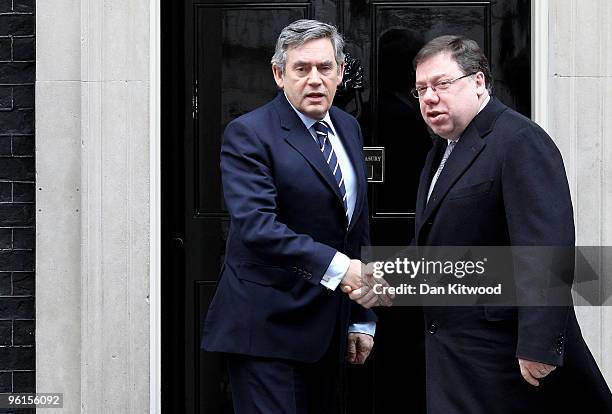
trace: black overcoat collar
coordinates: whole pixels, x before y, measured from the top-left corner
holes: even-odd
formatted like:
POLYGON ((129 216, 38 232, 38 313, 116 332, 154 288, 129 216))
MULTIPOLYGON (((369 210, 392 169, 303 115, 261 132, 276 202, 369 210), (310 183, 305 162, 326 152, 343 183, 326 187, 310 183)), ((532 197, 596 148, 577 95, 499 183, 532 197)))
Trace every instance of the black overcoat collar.
POLYGON ((492 130, 499 115, 509 108, 493 96, 490 101, 472 121, 465 130, 448 159, 435 185, 428 203, 427 195, 433 174, 438 167, 439 161, 439 154, 446 145, 446 140, 438 137, 435 138, 434 145, 428 154, 420 180, 417 198, 416 219, 416 233, 418 237, 424 223, 429 221, 444 199, 448 192, 454 184, 470 166, 486 146, 486 137, 492 130))

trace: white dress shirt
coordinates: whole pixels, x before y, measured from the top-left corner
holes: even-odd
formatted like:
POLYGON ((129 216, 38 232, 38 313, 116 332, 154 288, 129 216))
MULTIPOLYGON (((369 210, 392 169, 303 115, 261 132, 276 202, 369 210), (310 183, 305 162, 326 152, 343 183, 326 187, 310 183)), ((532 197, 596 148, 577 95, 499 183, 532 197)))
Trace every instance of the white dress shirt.
MULTIPOLYGON (((327 112, 322 120, 330 127, 328 138, 336 155, 344 182, 347 198, 347 216, 350 222, 355 209, 357 193, 357 179, 354 168, 338 134, 330 118, 329 112, 327 112)), ((329 265, 320 283, 328 289, 333 290, 337 288, 349 267, 350 263, 350 258, 344 254, 337 251, 329 265)), ((318 120, 313 119, 305 115, 295 108, 287 98, 289 103, 311 134, 314 141, 319 145, 314 127, 314 125, 318 120)), ((374 336, 376 326, 374 322, 352 324, 349 328, 349 332, 359 332, 368 334, 374 336)))

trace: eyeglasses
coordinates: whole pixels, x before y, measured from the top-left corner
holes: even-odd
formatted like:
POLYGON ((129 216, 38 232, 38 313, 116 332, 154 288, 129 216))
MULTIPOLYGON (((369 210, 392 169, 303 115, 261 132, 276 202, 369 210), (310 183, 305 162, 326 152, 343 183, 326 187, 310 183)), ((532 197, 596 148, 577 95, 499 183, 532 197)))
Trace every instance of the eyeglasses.
POLYGON ((445 80, 439 81, 432 85, 428 85, 416 87, 411 90, 411 94, 416 98, 422 98, 425 94, 428 88, 431 88, 433 93, 443 92, 449 89, 452 84, 457 81, 466 77, 471 76, 478 72, 473 72, 451 80, 445 80))

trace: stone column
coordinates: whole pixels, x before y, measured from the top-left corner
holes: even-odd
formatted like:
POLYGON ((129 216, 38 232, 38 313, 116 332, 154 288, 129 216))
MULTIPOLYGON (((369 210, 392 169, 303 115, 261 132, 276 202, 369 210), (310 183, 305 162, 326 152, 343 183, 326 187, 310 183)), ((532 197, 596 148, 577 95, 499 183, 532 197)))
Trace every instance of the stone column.
MULTIPOLYGON (((612 115, 612 31, 609 22, 612 17, 612 3, 605 0, 550 0, 549 31, 549 72, 548 77, 549 131, 563 154, 573 199, 578 245, 587 246, 612 246, 612 115)), ((579 306, 576 310, 580 321, 583 333, 608 383, 612 384, 612 328, 612 308, 579 306)))
POLYGON ((64 393, 64 413, 144 413, 149 411, 149 265, 150 211, 149 62, 149 0, 59 0, 52 2, 37 2, 37 87, 36 91, 37 145, 37 340, 37 391, 64 393))

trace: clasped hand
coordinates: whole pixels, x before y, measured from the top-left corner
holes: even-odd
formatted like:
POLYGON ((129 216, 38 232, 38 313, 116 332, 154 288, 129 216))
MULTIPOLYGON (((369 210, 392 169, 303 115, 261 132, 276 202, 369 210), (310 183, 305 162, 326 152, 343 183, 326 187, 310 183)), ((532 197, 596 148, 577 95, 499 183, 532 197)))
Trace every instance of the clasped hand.
POLYGON ((368 309, 375 306, 391 306, 395 295, 391 294, 376 294, 373 286, 378 285, 382 287, 387 287, 390 285, 382 278, 374 278, 373 273, 373 268, 372 264, 364 265, 360 260, 351 260, 349 267, 341 282, 341 288, 344 293, 348 294, 350 298, 365 308, 368 309))

